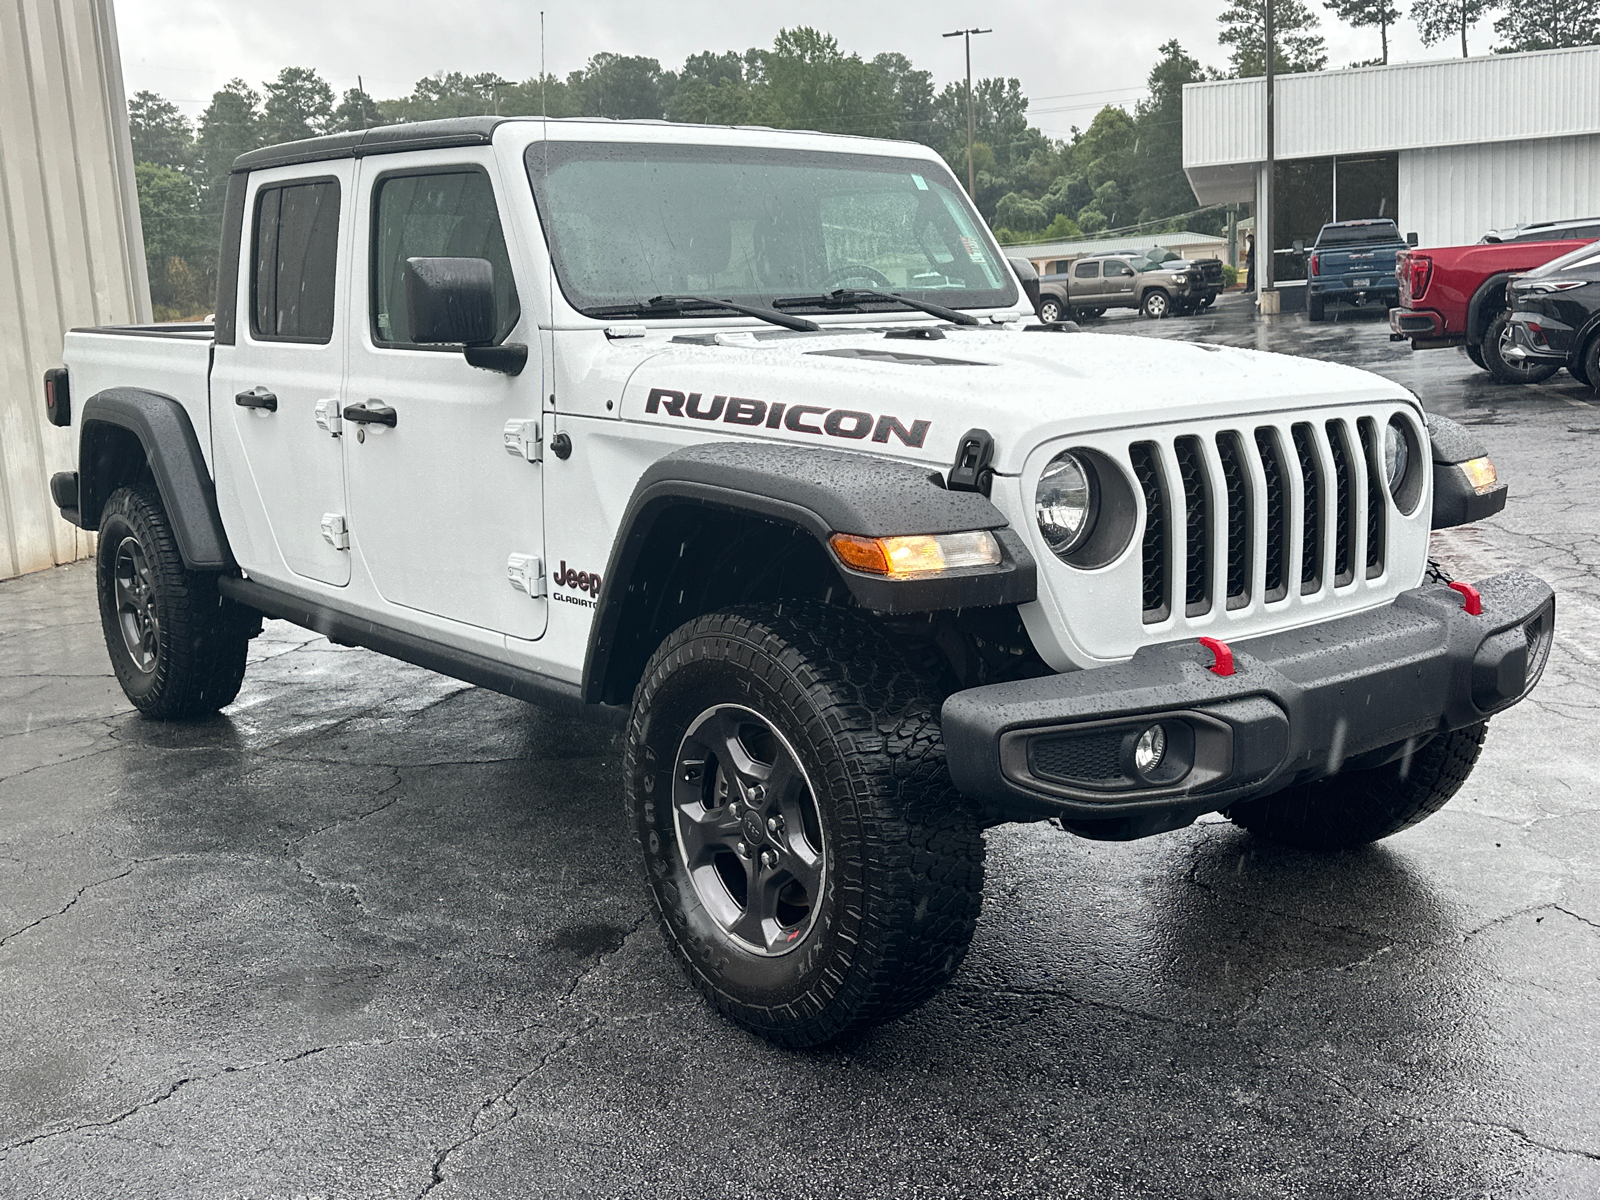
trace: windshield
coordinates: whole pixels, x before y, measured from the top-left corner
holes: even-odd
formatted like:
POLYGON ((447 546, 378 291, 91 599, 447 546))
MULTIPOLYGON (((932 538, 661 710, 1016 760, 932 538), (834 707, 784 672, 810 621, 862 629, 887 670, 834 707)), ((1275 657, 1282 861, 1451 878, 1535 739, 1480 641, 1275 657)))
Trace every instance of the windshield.
MULTIPOLYGON (((556 141, 531 145, 525 158, 562 292, 578 311, 614 310, 665 295, 713 296, 759 305, 851 287, 891 289, 951 307, 1004 307, 1016 302, 1016 289, 989 234, 946 169, 926 160, 775 148, 556 141)), ((671 313, 683 317, 718 316, 713 310, 671 313)))
POLYGON ((1156 248, 1143 253, 1131 261, 1136 272, 1143 273, 1157 269, 1171 262, 1182 261, 1179 255, 1169 250, 1162 248, 1156 248))
POLYGON ((1401 240, 1397 227, 1392 221, 1382 221, 1374 223, 1350 226, 1324 226, 1320 233, 1316 245, 1320 247, 1393 243, 1401 240))

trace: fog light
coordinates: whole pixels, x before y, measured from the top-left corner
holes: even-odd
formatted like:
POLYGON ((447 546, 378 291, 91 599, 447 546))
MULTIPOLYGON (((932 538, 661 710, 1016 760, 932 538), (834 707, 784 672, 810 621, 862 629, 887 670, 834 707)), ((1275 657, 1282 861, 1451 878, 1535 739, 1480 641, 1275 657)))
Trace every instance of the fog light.
POLYGON ((1163 726, 1158 724, 1146 729, 1136 743, 1133 759, 1136 770, 1142 775, 1148 775, 1160 766, 1165 756, 1167 745, 1167 736, 1163 726))

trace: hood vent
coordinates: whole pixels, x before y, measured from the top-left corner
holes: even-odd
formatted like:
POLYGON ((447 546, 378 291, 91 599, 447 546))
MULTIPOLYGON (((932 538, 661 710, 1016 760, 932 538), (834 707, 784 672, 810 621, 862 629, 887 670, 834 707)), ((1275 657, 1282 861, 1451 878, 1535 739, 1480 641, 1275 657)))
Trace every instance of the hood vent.
POLYGON ((880 349, 849 347, 805 352, 809 355, 870 360, 922 366, 991 366, 996 364, 880 349))

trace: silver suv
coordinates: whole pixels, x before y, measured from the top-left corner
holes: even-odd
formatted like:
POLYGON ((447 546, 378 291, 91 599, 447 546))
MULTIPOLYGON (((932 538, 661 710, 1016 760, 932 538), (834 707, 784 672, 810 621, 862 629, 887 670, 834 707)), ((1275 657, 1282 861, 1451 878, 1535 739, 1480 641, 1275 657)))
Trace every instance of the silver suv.
POLYGON ((1041 273, 1039 315, 1045 322, 1078 317, 1098 317, 1111 308, 1133 308, 1154 319, 1193 313, 1210 306, 1224 286, 1221 263, 1218 259, 1188 260, 1160 247, 1145 251, 1133 251, 1046 263, 1047 272, 1041 273))

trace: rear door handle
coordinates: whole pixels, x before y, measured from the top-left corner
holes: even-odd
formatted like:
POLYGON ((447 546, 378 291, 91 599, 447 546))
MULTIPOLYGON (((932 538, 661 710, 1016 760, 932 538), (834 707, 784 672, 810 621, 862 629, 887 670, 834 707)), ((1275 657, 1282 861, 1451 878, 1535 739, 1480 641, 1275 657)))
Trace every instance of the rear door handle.
POLYGON ((243 391, 235 395, 235 402, 237 406, 276 412, 278 405, 277 397, 266 388, 258 386, 247 391, 243 391))
POLYGON ((397 423, 397 415, 395 409, 377 400, 370 400, 363 403, 352 404, 343 410, 343 416, 345 420, 361 424, 371 423, 384 425, 393 428, 397 423))

